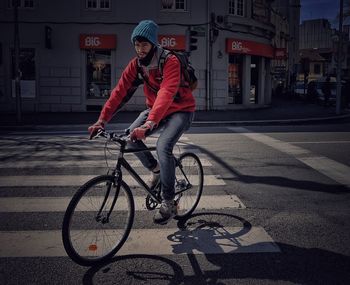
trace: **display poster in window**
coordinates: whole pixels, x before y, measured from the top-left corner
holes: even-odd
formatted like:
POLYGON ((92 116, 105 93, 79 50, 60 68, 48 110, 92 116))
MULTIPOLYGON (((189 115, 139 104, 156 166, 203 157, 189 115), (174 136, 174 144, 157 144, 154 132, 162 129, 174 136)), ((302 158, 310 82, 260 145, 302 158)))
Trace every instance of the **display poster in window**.
POLYGON ((91 50, 87 52, 87 62, 86 66, 87 84, 87 88, 86 93, 88 99, 107 98, 110 96, 111 88, 111 50, 91 50))

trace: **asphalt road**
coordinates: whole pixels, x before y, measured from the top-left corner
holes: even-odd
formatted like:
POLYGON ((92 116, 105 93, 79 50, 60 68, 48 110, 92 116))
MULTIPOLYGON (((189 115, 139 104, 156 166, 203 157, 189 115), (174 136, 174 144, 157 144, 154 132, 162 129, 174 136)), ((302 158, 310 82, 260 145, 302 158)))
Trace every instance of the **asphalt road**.
MULTIPOLYGON (((65 207, 60 206, 58 198, 69 198, 75 192, 78 179, 104 173, 103 154, 97 142, 88 142, 81 133, 58 134, 52 130, 48 133, 4 134, 0 140, 0 206, 0 284, 350 284, 350 123, 335 124, 287 126, 224 126, 192 128, 182 141, 181 151, 191 150, 197 153, 205 163, 204 168, 208 183, 205 188, 204 194, 209 201, 217 201, 208 206, 199 208, 192 217, 181 223, 171 222, 165 226, 154 225, 152 221, 153 213, 140 209, 136 214, 132 235, 126 244, 123 253, 105 264, 91 268, 82 267, 72 262, 65 254, 58 239, 65 207), (133 234, 141 233, 138 239, 133 234)), ((135 187, 135 194, 138 198, 142 193, 135 187)))

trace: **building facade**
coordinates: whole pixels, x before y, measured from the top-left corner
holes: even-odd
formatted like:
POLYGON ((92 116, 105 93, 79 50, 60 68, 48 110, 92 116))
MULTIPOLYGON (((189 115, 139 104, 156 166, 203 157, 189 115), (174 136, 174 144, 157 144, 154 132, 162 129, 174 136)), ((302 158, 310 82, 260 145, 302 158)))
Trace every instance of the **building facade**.
MULTIPOLYGON (((336 71, 338 60, 338 42, 339 38, 338 31, 332 28, 330 22, 326 19, 317 19, 305 21, 300 25, 300 47, 299 54, 300 58, 306 62, 306 68, 308 75, 308 81, 316 79, 328 75, 336 77, 336 71)), ((350 56, 348 49, 349 49, 349 39, 346 32, 346 29, 344 29, 341 64, 342 75, 341 73, 342 78, 348 77, 349 70, 350 56)), ((304 77, 302 67, 299 71, 299 77, 300 79, 304 77)))
POLYGON ((272 16, 271 20, 276 28, 276 33, 273 40, 273 44, 277 50, 275 58, 272 62, 273 81, 273 85, 283 83, 284 87, 288 89, 292 85, 296 75, 299 62, 298 52, 299 50, 299 32, 300 10, 300 0, 275 0, 272 4, 272 16))
MULTIPOLYGON (((145 19, 152 19, 159 24, 159 42, 167 48, 189 51, 191 31, 195 31, 197 49, 191 51, 190 58, 199 79, 198 88, 194 91, 198 110, 225 110, 266 106, 271 103, 271 61, 275 55, 275 48, 272 43, 275 33, 275 27, 271 22, 271 0, 151 0, 147 1, 135 0, 127 1, 97 0, 61 1, 21 0, 19 10, 21 91, 22 109, 26 112, 80 112, 100 110, 119 78, 125 66, 135 54, 130 38, 132 30, 139 21, 145 19)), ((14 85, 14 14, 13 1, 7 0, 0 2, 0 32, 2 36, 0 40, 0 107, 2 112, 14 112, 16 108, 14 85)), ((144 108, 144 97, 140 87, 123 110, 139 110, 144 108)))

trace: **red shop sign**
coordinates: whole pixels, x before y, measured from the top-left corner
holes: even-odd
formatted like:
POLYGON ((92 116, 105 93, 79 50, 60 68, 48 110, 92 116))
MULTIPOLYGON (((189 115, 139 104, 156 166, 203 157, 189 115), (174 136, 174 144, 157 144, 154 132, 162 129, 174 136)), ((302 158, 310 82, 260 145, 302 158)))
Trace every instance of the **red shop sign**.
POLYGON ((186 48, 186 39, 184 35, 159 35, 158 38, 158 40, 161 46, 168 49, 175 50, 185 50, 186 48))
POLYGON ((287 59, 287 49, 285 48, 275 48, 275 56, 274 58, 279 60, 283 60, 287 59))
POLYGON ((116 35, 96 34, 88 34, 90 35, 85 34, 81 34, 79 38, 80 45, 80 49, 115 49, 116 47, 116 35))
POLYGON ((244 40, 236 39, 231 39, 233 38, 229 39, 226 39, 226 52, 231 53, 245 54, 254 55, 272 58, 274 57, 274 49, 271 45, 244 40))

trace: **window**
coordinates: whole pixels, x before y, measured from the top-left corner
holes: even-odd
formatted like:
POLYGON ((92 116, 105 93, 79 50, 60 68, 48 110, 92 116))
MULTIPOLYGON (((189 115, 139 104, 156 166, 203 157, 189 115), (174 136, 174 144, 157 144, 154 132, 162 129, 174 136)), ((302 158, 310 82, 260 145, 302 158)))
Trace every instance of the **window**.
POLYGON ((229 58, 228 73, 228 104, 242 104, 242 75, 243 61, 243 57, 242 55, 238 55, 230 54, 229 58))
POLYGON ((86 9, 91 10, 110 10, 110 0, 86 0, 86 9))
POLYGON ((162 10, 171 11, 187 11, 187 5, 186 0, 162 0, 161 3, 162 6, 161 7, 162 10))
POLYGON ((111 90, 111 50, 91 50, 87 51, 86 58, 86 73, 87 77, 86 94, 88 99, 104 98, 108 98, 110 94, 111 90))
POLYGON ((237 16, 244 16, 244 1, 242 0, 229 0, 229 14, 237 16))
MULTIPOLYGON (((20 48, 19 61, 20 78, 21 98, 35 98, 36 94, 36 74, 35 53, 35 49, 29 48, 21 49, 20 48)), ((13 48, 11 51, 11 57, 12 61, 11 65, 12 91, 12 97, 16 97, 15 80, 16 75, 15 72, 15 51, 13 48)))
MULTIPOLYGON (((18 8, 34 8, 34 0, 18 0, 19 4, 18 8)), ((8 2, 9 8, 11 8, 15 7, 16 1, 17 0, 9 0, 8 2)))

